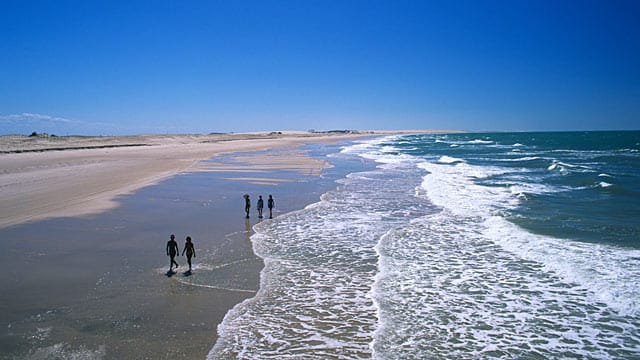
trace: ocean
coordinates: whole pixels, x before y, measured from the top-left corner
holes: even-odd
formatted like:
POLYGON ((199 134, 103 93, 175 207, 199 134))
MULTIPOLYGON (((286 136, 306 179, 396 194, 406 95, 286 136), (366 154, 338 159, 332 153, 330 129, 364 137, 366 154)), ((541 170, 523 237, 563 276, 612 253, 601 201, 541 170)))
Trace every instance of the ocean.
POLYGON ((255 253, 264 260, 258 294, 232 308, 218 329, 220 337, 208 355, 209 359, 239 358, 244 359, 370 359, 476 359, 495 358, 632 359, 640 357, 640 131, 619 132, 474 133, 393 136, 356 142, 329 156, 329 160, 360 159, 376 164, 369 169, 348 174, 314 204, 255 225, 251 239, 255 253))

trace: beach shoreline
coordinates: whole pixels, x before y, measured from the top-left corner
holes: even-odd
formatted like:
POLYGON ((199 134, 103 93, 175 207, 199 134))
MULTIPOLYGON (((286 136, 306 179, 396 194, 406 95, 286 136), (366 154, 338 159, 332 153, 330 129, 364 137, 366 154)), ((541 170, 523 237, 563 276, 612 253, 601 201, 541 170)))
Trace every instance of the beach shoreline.
POLYGON ((195 169, 165 179, 154 186, 142 187, 134 193, 119 195, 114 200, 119 205, 109 211, 78 217, 55 217, 1 228, 6 250, 0 259, 10 270, 3 287, 1 321, 7 330, 0 338, 0 352, 14 356, 51 357, 123 358, 135 354, 141 358, 204 358, 217 340, 217 327, 231 308, 257 293, 263 261, 254 254, 251 238, 253 225, 269 219, 258 219, 255 208, 258 195, 274 194, 276 200, 275 217, 301 208, 319 200, 321 194, 336 186, 334 180, 347 170, 333 167, 324 159, 324 154, 338 151, 350 139, 342 139, 331 143, 276 147, 265 150, 226 153, 201 161, 195 169), (168 278, 164 246, 170 233, 175 233, 181 251, 186 234, 193 237, 197 252, 192 276, 185 276, 185 257, 177 257, 180 267, 175 275, 168 278), (252 195, 251 219, 245 219, 242 205, 244 192, 252 195))
MULTIPOLYGON (((183 172, 236 170, 228 167, 222 168, 203 163, 216 155, 238 152, 263 150, 277 148, 295 148, 304 144, 334 142, 374 136, 414 133, 448 132, 429 130, 413 130, 409 131, 380 131, 319 133, 303 132, 282 132, 239 134, 186 135, 154 135, 111 137, 48 137, 0 136, 0 201, 3 205, 0 209, 0 228, 49 218, 85 216, 110 210, 118 206, 115 198, 154 184, 183 172)), ((259 167, 280 168, 299 168, 314 172, 327 165, 314 160, 299 152, 284 152, 279 155, 281 162, 256 158, 245 160, 259 167)))
POLYGON ((83 356, 91 358, 123 358, 135 353, 147 358, 203 358, 217 340, 217 328, 229 310, 258 292, 263 261, 253 252, 252 228, 259 220, 255 213, 256 195, 273 193, 276 200, 275 216, 299 209, 319 200, 321 194, 335 186, 334 180, 348 170, 336 168, 323 156, 352 141, 377 136, 368 133, 308 137, 284 136, 273 139, 240 139, 208 143, 196 142, 182 137, 162 138, 159 144, 145 146, 99 147, 67 150, 28 151, 0 154, 1 174, 3 204, 0 230, 4 239, 6 251, 0 259, 10 270, 4 287, 2 321, 8 330, 0 339, 1 352, 18 356, 83 356), (186 233, 193 237, 197 249, 194 276, 184 276, 184 257, 177 258, 182 267, 176 275, 167 280, 163 248, 170 233, 175 233, 181 249, 186 233), (252 195, 252 218, 245 221, 241 203, 244 192, 252 195), (60 207, 43 208, 47 202, 60 203, 60 207), (105 190, 104 182, 110 182, 111 190, 105 190), (10 207, 11 194, 17 201, 10 207))
POLYGON ((203 142, 203 137, 180 136, 156 137, 152 144, 114 147, 112 143, 85 139, 71 149, 13 152, 0 153, 2 213, 0 228, 7 250, 0 260, 10 269, 3 299, 7 333, 0 337, 0 346, 7 354, 73 356, 84 354, 97 358, 120 358, 136 353, 148 358, 189 358, 205 356, 217 339, 217 327, 232 308, 258 292, 263 261, 255 255, 250 237, 257 222, 255 207, 258 194, 275 194, 277 215, 300 209, 318 200, 321 194, 336 186, 334 181, 351 170, 333 166, 324 156, 355 140, 395 134, 391 133, 335 134, 322 136, 268 135, 266 139, 250 138, 203 142), (163 249, 169 234, 174 232, 182 249, 185 234, 192 236, 198 253, 193 277, 183 275, 185 258, 179 257, 181 267, 177 275, 167 280, 163 249), (244 192, 253 195, 251 219, 245 221, 241 203, 244 192))

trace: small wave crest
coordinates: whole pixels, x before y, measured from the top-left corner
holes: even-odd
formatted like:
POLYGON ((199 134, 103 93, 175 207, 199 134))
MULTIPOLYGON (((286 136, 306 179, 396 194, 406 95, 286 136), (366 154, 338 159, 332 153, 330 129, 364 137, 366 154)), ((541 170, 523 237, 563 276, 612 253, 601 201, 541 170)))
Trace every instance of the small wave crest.
POLYGON ((564 175, 568 174, 572 172, 589 172, 594 170, 591 167, 583 165, 577 165, 569 163, 556 160, 553 160, 552 164, 548 166, 547 170, 552 171, 557 171, 561 174, 564 175))
POLYGON ((614 186, 613 184, 605 182, 599 182, 598 185, 599 187, 604 188, 608 188, 614 186))
POLYGON ((543 160, 543 158, 538 156, 528 156, 526 157, 515 158, 505 159, 500 159, 497 161, 510 162, 519 162, 534 161, 543 160))
POLYGON ((495 141, 479 139, 475 139, 475 140, 468 141, 469 144, 493 144, 494 142, 495 141))
POLYGON ((440 158, 438 161, 439 163, 448 164, 461 163, 465 161, 463 160, 458 158, 447 156, 446 155, 441 157, 440 158))

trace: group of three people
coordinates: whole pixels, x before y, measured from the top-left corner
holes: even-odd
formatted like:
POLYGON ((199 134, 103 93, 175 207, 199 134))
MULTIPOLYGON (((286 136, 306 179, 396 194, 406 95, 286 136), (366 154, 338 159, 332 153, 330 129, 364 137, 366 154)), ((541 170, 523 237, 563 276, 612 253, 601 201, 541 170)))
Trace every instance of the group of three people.
MULTIPOLYGON (((175 260, 175 256, 179 256, 179 251, 178 244, 175 240, 175 235, 171 233, 170 239, 167 243, 166 250, 167 254, 170 258, 170 266, 169 273, 173 272, 173 267, 175 264, 176 270, 179 266, 175 260)), ((183 257, 186 254, 187 259, 189 267, 189 272, 193 271, 192 270, 192 266, 191 259, 196 256, 194 245, 190 236, 187 236, 185 241, 185 246, 182 253, 183 257)))
MULTIPOLYGON (((244 195, 245 201, 245 208, 246 218, 249 218, 249 216, 251 205, 250 196, 247 194, 244 195)), ((257 203, 258 218, 263 218, 262 214, 264 206, 264 202, 260 194, 257 203)), ((272 211, 275 205, 272 195, 268 195, 267 206, 269 210, 269 218, 272 219, 272 211)))

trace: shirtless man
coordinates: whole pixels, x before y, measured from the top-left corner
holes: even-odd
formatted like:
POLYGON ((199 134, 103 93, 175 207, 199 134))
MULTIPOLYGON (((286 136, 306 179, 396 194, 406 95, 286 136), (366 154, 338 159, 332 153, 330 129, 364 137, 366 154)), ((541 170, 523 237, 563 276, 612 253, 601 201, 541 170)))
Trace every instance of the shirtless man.
POLYGON ((179 254, 179 250, 177 242, 175 240, 175 235, 171 234, 170 239, 167 243, 166 249, 167 253, 167 256, 170 256, 170 268, 169 272, 173 272, 173 265, 175 264, 176 268, 178 268, 178 264, 175 260, 175 256, 179 254))

